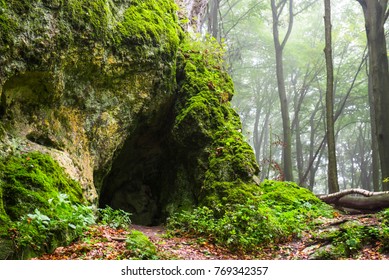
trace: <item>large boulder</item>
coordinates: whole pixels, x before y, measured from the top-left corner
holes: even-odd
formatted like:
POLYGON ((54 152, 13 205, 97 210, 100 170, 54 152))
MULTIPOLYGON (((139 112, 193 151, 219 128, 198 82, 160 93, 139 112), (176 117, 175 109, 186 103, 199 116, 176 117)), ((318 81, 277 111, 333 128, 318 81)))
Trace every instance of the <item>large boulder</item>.
POLYGON ((131 212, 133 223, 156 224, 174 212, 201 204, 214 206, 242 198, 256 192, 255 176, 259 171, 252 150, 242 137, 240 119, 229 104, 234 92, 232 81, 223 69, 222 52, 212 40, 202 42, 191 39, 181 30, 174 0, 60 0, 8 1, 0 0, 0 53, 0 156, 4 158, 33 151, 48 155, 59 163, 70 177, 80 183, 85 200, 100 207, 107 205, 131 212))

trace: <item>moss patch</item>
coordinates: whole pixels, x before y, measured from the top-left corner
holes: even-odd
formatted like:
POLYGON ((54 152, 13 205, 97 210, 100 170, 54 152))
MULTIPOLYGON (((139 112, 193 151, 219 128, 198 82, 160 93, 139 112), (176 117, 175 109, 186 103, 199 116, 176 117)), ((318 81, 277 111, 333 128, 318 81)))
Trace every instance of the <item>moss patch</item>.
MULTIPOLYGON (((76 182, 68 177, 60 166, 47 155, 41 154, 37 152, 33 153, 14 155, 1 159, 0 164, 0 236, 1 242, 4 246, 9 244, 8 239, 18 238, 16 242, 21 242, 19 247, 12 249, 20 252, 19 257, 29 251, 28 255, 35 254, 34 250, 30 251, 29 247, 23 247, 29 244, 41 244, 36 248, 41 253, 42 247, 48 248, 52 248, 53 244, 48 244, 44 245, 42 241, 34 240, 34 236, 45 239, 50 237, 48 234, 39 234, 47 229, 48 224, 50 220, 49 216, 53 216, 54 221, 63 212, 66 210, 68 215, 74 215, 78 210, 70 205, 84 202, 80 185, 76 182), (53 208, 53 203, 60 197, 60 201, 53 208), (61 196, 69 200, 61 202, 61 196), (33 220, 37 223, 35 227, 31 221, 33 220), (17 229, 14 231, 11 230, 15 225, 17 229), (23 236, 17 237, 22 232, 24 232, 23 236)), ((54 242, 58 245, 69 237, 66 233, 68 228, 66 221, 65 228, 58 231, 58 236, 50 238, 50 242, 54 242)), ((61 222, 57 221, 55 227, 59 227, 61 222)), ((79 217, 83 217, 81 212, 78 212, 79 217)), ((6 253, 15 256, 14 252, 6 253)))
POLYGON ((157 259, 157 250, 154 244, 141 232, 136 230, 132 230, 127 236, 126 243, 126 248, 130 251, 131 259, 144 260, 148 260, 157 259))
POLYGON ((201 176, 201 189, 199 195, 199 201, 205 205, 213 205, 236 202, 241 200, 243 194, 253 193, 257 188, 252 179, 259 171, 252 149, 243 138, 239 117, 229 104, 234 91, 232 80, 224 70, 223 50, 215 40, 209 38, 205 41, 193 41, 187 37, 180 46, 178 65, 178 99, 176 105, 177 114, 172 131, 174 140, 180 145, 191 151, 196 151, 197 155, 198 173, 203 172, 201 176))
POLYGON ((0 163, 0 175, 3 182, 2 187, 2 198, 4 210, 11 220, 16 220, 23 215, 29 213, 33 212, 35 208, 45 207, 50 198, 57 197, 58 193, 65 193, 69 195, 71 201, 75 202, 79 202, 83 201, 81 189, 80 185, 76 182, 68 178, 61 167, 48 156, 35 152, 24 155, 16 156, 12 156, 5 159, 0 163))
POLYGON ((321 205, 319 206, 326 205, 318 199, 312 192, 305 188, 303 188, 292 182, 281 182, 266 180, 261 183, 260 187, 263 194, 259 199, 270 206, 275 205, 283 205, 292 209, 299 206, 304 205, 321 205))
POLYGON ((173 1, 167 0, 157 0, 141 1, 132 1, 130 5, 124 13, 123 20, 118 23, 118 29, 122 38, 125 43, 132 43, 138 45, 145 45, 158 47, 170 53, 175 53, 179 43, 177 19, 175 15, 175 12, 177 8, 173 1))
POLYGON ((318 217, 332 217, 332 208, 320 201, 310 192, 292 183, 272 181, 265 181, 259 186, 244 183, 236 184, 232 183, 228 184, 224 183, 215 184, 215 192, 232 193, 218 204, 220 194, 213 197, 214 205, 209 197, 208 206, 199 207, 193 210, 175 214, 168 222, 168 227, 173 232, 181 234, 188 234, 205 237, 215 242, 234 250, 255 251, 262 247, 286 241, 299 236, 302 232, 313 229, 316 225, 318 217))

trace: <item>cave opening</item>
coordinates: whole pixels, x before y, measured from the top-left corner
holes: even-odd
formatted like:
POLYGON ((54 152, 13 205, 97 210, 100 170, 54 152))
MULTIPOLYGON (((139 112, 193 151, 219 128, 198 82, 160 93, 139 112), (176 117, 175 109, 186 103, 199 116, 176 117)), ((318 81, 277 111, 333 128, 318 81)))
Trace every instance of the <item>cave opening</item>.
POLYGON ((165 220, 166 216, 164 209, 166 205, 166 191, 173 191, 175 178, 174 167, 174 163, 170 158, 171 152, 168 134, 169 129, 165 125, 159 126, 142 125, 133 131, 115 157, 110 171, 104 178, 99 198, 99 207, 103 208, 108 205, 114 209, 121 209, 127 212, 131 213, 131 219, 132 223, 142 225, 157 225, 161 223, 165 220))

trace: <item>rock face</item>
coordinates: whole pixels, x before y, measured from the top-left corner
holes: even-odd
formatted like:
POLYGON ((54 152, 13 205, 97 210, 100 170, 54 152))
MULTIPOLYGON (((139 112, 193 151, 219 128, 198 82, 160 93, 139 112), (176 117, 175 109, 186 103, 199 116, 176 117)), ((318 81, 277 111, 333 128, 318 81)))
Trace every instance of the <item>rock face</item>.
POLYGON ((213 205, 236 199, 253 189, 253 179, 258 170, 253 153, 240 132, 239 116, 230 108, 229 102, 233 94, 233 84, 222 68, 221 52, 211 43, 192 42, 181 30, 176 13, 176 6, 172 0, 56 0, 10 1, 0 0, 0 94, 0 156, 4 159, 13 154, 35 151, 49 155, 65 168, 67 174, 80 183, 86 200, 100 207, 107 205, 132 212, 133 223, 158 224, 171 213, 183 209, 188 209, 200 203, 213 205))

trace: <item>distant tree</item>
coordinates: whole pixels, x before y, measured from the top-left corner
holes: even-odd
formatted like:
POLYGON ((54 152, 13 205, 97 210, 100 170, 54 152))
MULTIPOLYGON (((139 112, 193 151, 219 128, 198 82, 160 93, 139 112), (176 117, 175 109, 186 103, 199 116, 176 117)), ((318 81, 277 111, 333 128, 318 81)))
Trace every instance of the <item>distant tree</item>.
MULTIPOLYGON (((368 43, 369 63, 369 79, 371 94, 371 100, 373 104, 375 122, 373 122, 377 140, 379 153, 382 178, 389 178, 389 116, 388 112, 389 104, 389 76, 387 50, 384 25, 389 15, 387 0, 357 0, 361 6, 363 10, 365 21, 366 34, 368 43)), ((383 190, 389 190, 389 183, 383 183, 383 190)))
POLYGON ((288 104, 289 104, 286 92, 283 61, 283 52, 292 30, 294 17, 293 12, 293 0, 271 0, 271 5, 273 24, 273 36, 276 61, 276 72, 278 88, 278 92, 280 101, 281 109, 284 146, 282 160, 283 158, 283 167, 284 179, 288 181, 293 181, 292 149, 291 144, 292 136, 288 104), (288 9, 288 20, 286 29, 286 33, 283 39, 280 38, 279 29, 281 23, 280 17, 286 6, 288 9))
POLYGON ((334 193, 339 191, 337 169, 336 152, 335 135, 334 122, 335 124, 334 115, 334 92, 333 88, 334 84, 333 69, 332 44, 332 37, 331 14, 331 7, 330 0, 324 0, 325 16, 324 15, 325 37, 325 49, 324 49, 326 61, 327 80, 326 91, 326 133, 327 137, 328 159, 328 167, 327 171, 328 177, 328 189, 329 193, 334 193))

